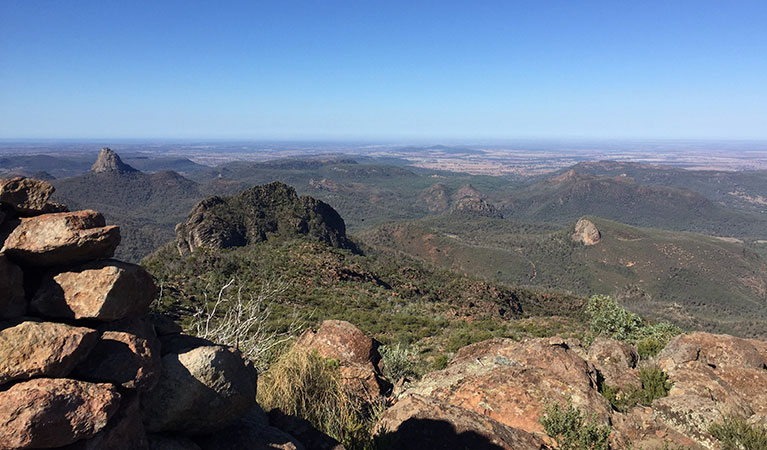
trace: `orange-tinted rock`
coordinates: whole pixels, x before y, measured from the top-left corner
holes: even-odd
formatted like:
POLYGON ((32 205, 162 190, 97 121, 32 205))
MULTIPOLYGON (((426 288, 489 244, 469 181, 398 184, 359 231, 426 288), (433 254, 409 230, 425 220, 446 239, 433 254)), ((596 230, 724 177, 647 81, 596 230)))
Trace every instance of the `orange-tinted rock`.
POLYGON ((673 448, 680 448, 692 450, 702 450, 706 448, 691 438, 665 425, 649 407, 638 406, 625 413, 614 412, 611 421, 613 429, 610 436, 611 448, 620 449, 627 449, 638 448, 650 450, 659 450, 673 448), (630 448, 627 443, 631 444, 630 448))
POLYGON ((0 443, 9 448, 45 448, 58 447, 70 444, 78 440, 91 438, 104 428, 119 407, 120 396, 112 385, 82 382, 78 380, 41 378, 19 383, 0 393, 0 443))
POLYGON ((156 337, 152 326, 140 319, 125 319, 120 321, 107 324, 99 328, 101 334, 97 343, 86 359, 76 369, 75 374, 79 379, 102 382, 111 382, 120 385, 125 388, 136 389, 143 391, 151 389, 157 383, 161 370, 160 343, 156 337))
POLYGON ((598 244, 601 240, 601 234, 594 223, 587 219, 582 218, 577 221, 573 235, 571 237, 573 241, 582 243, 588 246, 598 244))
POLYGON ((379 344, 373 339, 368 337, 361 331, 349 322, 337 320, 325 320, 316 332, 309 330, 305 331, 299 338, 296 344, 300 347, 317 351, 320 356, 338 360, 341 366, 341 373, 344 384, 354 393, 362 399, 371 400, 385 393, 391 386, 383 377, 378 366, 381 357, 377 349, 379 344))
POLYGON ((4 252, 13 258, 25 264, 37 266, 50 266, 83 262, 94 259, 111 257, 120 241, 119 227, 113 226, 106 226, 103 216, 95 211, 85 210, 83 211, 46 214, 29 218, 22 218, 20 223, 10 234, 5 242, 4 252))
POLYGON ((0 385, 13 380, 21 380, 36 377, 66 377, 96 344, 97 332, 91 328, 77 327, 58 323, 25 321, 16 325, 0 330, 0 385))
POLYGON ((377 349, 377 343, 349 322, 338 320, 325 320, 316 332, 307 331, 298 339, 298 345, 307 348, 316 349, 321 356, 336 359, 342 362, 364 364, 370 362, 376 365, 380 359, 377 349))
POLYGON ((637 350, 630 344, 612 339, 602 337, 598 337, 590 346, 588 352, 588 359, 595 367, 603 378, 605 383, 611 386, 618 387, 623 387, 631 385, 639 386, 640 384, 636 368, 639 358, 637 350))
POLYGON ((78 319, 95 319, 103 321, 112 321, 145 314, 156 295, 157 289, 150 274, 140 266, 113 260, 98 260, 49 277, 42 283, 31 302, 32 309, 45 316, 78 319))
POLYGON ((38 214, 44 211, 48 203, 48 200, 54 191, 53 185, 45 181, 30 178, 18 177, 9 179, 4 179, 0 180, 0 203, 8 205, 20 213, 25 214, 38 214))
POLYGON ((758 347, 753 343, 760 342, 727 335, 719 335, 702 332, 681 335, 673 339, 664 349, 658 357, 662 364, 683 364, 690 361, 699 361, 715 368, 726 367, 749 369, 764 369, 767 365, 767 360, 758 347))
POLYGON ((472 449, 525 450, 539 450, 548 448, 541 439, 527 432, 509 427, 486 416, 445 402, 417 395, 408 395, 386 410, 376 426, 376 431, 385 435, 384 439, 391 440, 393 449, 400 450, 446 449, 451 448, 472 449))
POLYGON ((121 395, 120 407, 117 412, 109 421, 104 429, 91 438, 78 441, 59 450, 148 450, 148 443, 141 419, 139 408, 139 398, 136 393, 121 395))
POLYGON ((657 421, 698 442, 710 446, 714 441, 708 432, 710 425, 721 422, 726 415, 740 417, 756 423, 767 423, 767 366, 757 341, 729 336, 698 332, 675 337, 657 357, 658 364, 668 375, 673 384, 668 396, 653 402, 653 414, 657 421))
POLYGON ((534 339, 518 342, 508 339, 492 339, 462 348, 446 369, 428 374, 413 388, 412 393, 429 397, 485 415, 508 426, 532 433, 543 433, 539 420, 547 403, 565 404, 570 400, 575 407, 594 413, 602 420, 607 420, 611 411, 607 402, 597 390, 597 373, 593 367, 566 346, 563 340, 556 338, 544 339, 534 339))
POLYGON ((8 260, 5 255, 0 254, 0 318, 10 318, 19 317, 26 313, 27 306, 23 284, 23 274, 20 268, 8 260))

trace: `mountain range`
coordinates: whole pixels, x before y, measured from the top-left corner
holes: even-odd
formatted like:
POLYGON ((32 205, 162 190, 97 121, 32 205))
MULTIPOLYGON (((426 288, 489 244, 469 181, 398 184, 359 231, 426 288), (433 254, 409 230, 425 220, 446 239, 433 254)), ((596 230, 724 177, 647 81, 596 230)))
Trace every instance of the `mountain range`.
MULTIPOLYGON (((559 173, 522 182, 517 179, 432 171, 353 158, 324 157, 257 162, 233 162, 214 167, 193 167, 186 176, 174 171, 143 172, 110 151, 88 172, 51 181, 57 189, 54 199, 73 208, 89 207, 102 211, 108 220, 121 226, 124 240, 118 256, 135 262, 176 238, 176 224, 186 221, 194 205, 210 195, 224 198, 231 218, 237 217, 233 237, 248 227, 245 220, 256 212, 241 209, 238 193, 256 185, 279 181, 295 186, 294 194, 284 189, 283 202, 292 203, 299 194, 308 194, 337 211, 357 248, 367 248, 377 254, 397 255, 501 285, 551 290, 576 296, 604 293, 616 295, 630 309, 690 327, 758 336, 764 328, 767 283, 763 259, 767 254, 767 217, 741 196, 725 192, 743 192, 749 198, 760 199, 760 173, 692 171, 634 163, 581 163, 559 173), (604 237, 599 244, 587 247, 570 239, 576 220, 587 216, 604 237), (691 190, 682 179, 691 186, 707 186, 715 179, 720 187, 691 190)), ((313 222, 295 215, 296 224, 313 222)), ((173 164, 190 166, 181 159, 173 164)), ((165 163, 144 161, 147 166, 165 163)), ((45 163, 28 167, 46 168, 45 163)))

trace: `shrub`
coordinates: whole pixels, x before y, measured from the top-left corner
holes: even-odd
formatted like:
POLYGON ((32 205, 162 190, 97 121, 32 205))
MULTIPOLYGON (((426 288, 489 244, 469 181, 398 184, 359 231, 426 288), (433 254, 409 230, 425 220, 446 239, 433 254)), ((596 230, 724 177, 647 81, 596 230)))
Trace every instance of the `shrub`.
POLYGON ((599 423, 596 415, 587 417, 578 409, 568 402, 567 408, 563 408, 558 404, 547 405, 544 409, 544 415, 539 419, 547 435, 557 442, 557 448, 561 450, 608 450, 608 440, 610 433, 610 426, 599 423))
POLYGON ((637 402, 645 406, 649 406, 655 399, 666 397, 671 389, 672 384, 665 372, 655 365, 651 367, 645 367, 640 369, 639 373, 641 385, 641 389, 637 395, 637 402))
POLYGON ((383 346, 379 348, 382 358, 382 363, 384 375, 391 381, 396 382, 403 378, 413 379, 417 377, 416 361, 417 355, 415 350, 408 346, 398 343, 393 345, 383 346))
POLYGON ((286 414, 300 417, 306 419, 318 429, 339 441, 349 450, 362 450, 373 449, 372 428, 376 420, 376 415, 383 410, 371 404, 364 404, 357 398, 347 393, 342 384, 338 362, 334 360, 321 357, 317 352, 294 347, 279 358, 272 366, 259 377, 258 402, 266 411, 277 409, 286 414))
POLYGON ((450 358, 445 354, 440 354, 435 357, 432 365, 435 370, 442 370, 446 368, 450 361, 450 358))
POLYGON ((642 325, 642 319, 637 315, 628 311, 622 307, 614 300, 610 296, 600 295, 593 295, 588 301, 586 307, 586 313, 590 319, 590 330, 596 335, 601 335, 606 336, 623 341, 630 341, 636 334, 642 325))
POLYGON ((586 312, 590 319, 589 326, 592 336, 605 336, 637 345, 640 356, 645 359, 654 356, 663 349, 674 336, 682 333, 681 329, 668 322, 661 322, 653 324, 648 324, 638 315, 627 310, 609 296, 601 295, 594 295, 587 301, 586 312))
POLYGON ((726 417, 722 424, 715 424, 710 427, 710 433, 721 442, 721 450, 762 450, 767 449, 767 427, 763 426, 749 424, 742 419, 734 417, 726 417))
POLYGON ((638 404, 646 406, 650 406, 655 399, 666 397, 671 389, 672 384, 669 380, 667 374, 657 367, 656 366, 641 368, 639 372, 640 382, 640 386, 629 386, 622 388, 616 387, 601 383, 599 387, 602 394, 610 403, 613 408, 618 411, 624 412, 638 404))
POLYGON ((668 322, 661 322, 649 325, 640 328, 636 341, 638 352, 643 359, 647 359, 656 355, 666 346, 673 337, 683 333, 683 331, 678 327, 668 322))

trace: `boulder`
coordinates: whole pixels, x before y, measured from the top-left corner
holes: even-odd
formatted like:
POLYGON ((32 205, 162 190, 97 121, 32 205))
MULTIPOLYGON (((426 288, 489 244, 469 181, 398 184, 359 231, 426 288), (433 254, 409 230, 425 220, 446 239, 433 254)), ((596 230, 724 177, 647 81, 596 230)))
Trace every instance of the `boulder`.
POLYGON ((297 450, 303 450, 304 446, 293 437, 282 431, 269 425, 267 416, 257 404, 253 409, 231 426, 213 434, 196 439, 196 442, 202 450, 264 449, 297 450))
POLYGON ((597 390, 597 372, 592 366, 571 350, 563 340, 558 338, 531 339, 519 342, 508 339, 497 338, 470 345, 461 349, 446 369, 428 374, 412 389, 412 394, 417 394, 482 414, 508 426, 532 433, 544 433, 539 420, 547 403, 565 404, 570 400, 575 407, 592 412, 605 422, 609 419, 611 408, 605 399, 597 390))
POLYGON ((349 322, 337 320, 325 320, 316 332, 309 330, 305 331, 299 338, 297 342, 297 346, 311 350, 316 350, 320 356, 338 360, 340 364, 341 373, 344 384, 361 398, 371 400, 387 392, 392 387, 383 377, 378 365, 381 357, 377 349, 379 343, 365 334, 349 322))
POLYGON ((378 343, 367 336, 351 323, 339 320, 324 320, 316 333, 309 330, 302 334, 297 343, 299 346, 316 350, 322 357, 332 358, 344 363, 364 364, 368 363, 377 364, 381 358, 377 349, 378 343))
POLYGON ((440 401, 418 395, 407 395, 384 412, 374 431, 381 434, 384 441, 391 444, 387 448, 394 450, 414 450, 448 448, 522 450, 539 450, 548 448, 541 439, 527 432, 504 425, 482 414, 440 401))
POLYGON ((157 290, 151 275, 138 265, 112 260, 99 260, 47 277, 42 283, 31 302, 32 309, 43 316, 76 319, 94 319, 102 321, 111 321, 143 315, 148 312, 149 306, 156 296, 157 290))
POLYGON ((93 437, 106 426, 108 421, 117 411, 121 398, 113 386, 105 384, 96 384, 68 379, 39 378, 19 383, 0 393, 0 443, 9 448, 47 448, 64 446, 79 440, 93 437))
POLYGON ((45 181, 29 178, 19 177, 8 179, 4 179, 0 180, 0 203, 8 205, 21 214, 30 215, 38 214, 44 211, 48 204, 48 200, 54 191, 54 187, 49 183, 45 181))
POLYGON ((18 266, 9 261, 5 255, 0 254, 0 319, 7 319, 21 316, 26 313, 27 305, 23 284, 23 272, 18 266))
POLYGON ((745 339, 727 335, 719 335, 702 332, 678 335, 666 346, 658 356, 659 363, 669 368, 693 361, 698 361, 714 368, 733 368, 761 370, 767 368, 767 359, 757 346, 753 340, 745 339))
POLYGON ((18 226, 13 230, 5 241, 4 253, 24 264, 35 266, 50 266, 83 262, 95 259, 111 257, 120 241, 119 227, 113 226, 105 226, 105 220, 100 213, 91 210, 46 214, 29 218, 22 218, 18 226))
POLYGON ((199 446, 195 442, 188 438, 178 436, 158 435, 149 434, 148 436, 149 450, 201 450, 199 446))
POLYGON ((0 385, 15 380, 22 380, 34 377, 46 377, 55 378, 68 376, 79 362, 89 353, 96 343, 98 334, 93 329, 57 323, 29 321, 25 321, 0 330, 0 385))
POLYGON ((595 224, 589 220, 584 218, 581 218, 576 222, 574 232, 571 237, 573 241, 581 243, 588 246, 598 244, 601 240, 601 234, 595 224))
POLYGON ((714 440, 707 431, 711 425, 722 421, 724 417, 731 416, 743 418, 755 423, 767 423, 767 367, 757 341, 730 336, 698 332, 678 336, 672 339, 656 358, 659 365, 668 375, 673 384, 668 396, 653 402, 653 417, 657 423, 661 423, 671 429, 708 448, 712 448, 714 440))
POLYGON ((142 397, 142 413, 147 430, 151 432, 176 432, 188 435, 205 435, 231 425, 254 406, 256 391, 256 373, 254 368, 246 363, 238 351, 224 346, 202 346, 180 353, 168 353, 162 359, 162 374, 159 382, 155 388, 142 397))
POLYGON ((83 362, 76 368, 75 373, 78 378, 89 381, 110 382, 120 385, 125 388, 134 389, 145 391, 154 387, 158 380, 161 372, 160 342, 156 337, 152 325, 140 319, 125 319, 107 324, 99 328, 100 336, 94 348, 83 362))
POLYGON ((631 345, 627 343, 603 337, 597 337, 588 349, 588 361, 593 364, 606 384, 616 387, 623 387, 631 385, 639 386, 640 384, 636 368, 639 361, 639 355, 636 349, 631 345))
POLYGON ((90 439, 81 440, 59 449, 63 450, 148 450, 148 442, 141 419, 139 408, 139 397, 135 392, 121 395, 120 407, 115 415, 110 419, 105 428, 90 439))

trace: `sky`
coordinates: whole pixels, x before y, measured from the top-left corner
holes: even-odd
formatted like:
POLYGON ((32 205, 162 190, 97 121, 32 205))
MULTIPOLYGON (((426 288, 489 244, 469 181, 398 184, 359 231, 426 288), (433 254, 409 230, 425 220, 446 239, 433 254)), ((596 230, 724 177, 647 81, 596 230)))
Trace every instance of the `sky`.
POLYGON ((29 0, 0 0, 0 138, 345 139, 382 140, 415 139, 487 139, 546 138, 767 139, 767 1, 537 1, 301 1, 29 0))

